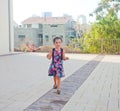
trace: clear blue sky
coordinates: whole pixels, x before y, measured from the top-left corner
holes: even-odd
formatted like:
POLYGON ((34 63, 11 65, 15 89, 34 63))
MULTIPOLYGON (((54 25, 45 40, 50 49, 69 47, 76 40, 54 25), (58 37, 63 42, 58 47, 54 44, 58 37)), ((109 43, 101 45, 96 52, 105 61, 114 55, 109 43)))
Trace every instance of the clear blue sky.
MULTIPOLYGON (((78 16, 82 14, 86 16, 87 17, 87 21, 90 21, 90 19, 88 15, 90 15, 88 14, 94 11, 94 10, 97 6, 100 0, 13 0, 13 19, 14 19, 16 23, 20 24, 21 22, 27 18, 33 16, 31 15, 36 15, 41 16, 41 13, 44 12, 52 12, 52 15, 55 16, 62 16, 64 14, 72 15, 74 19, 77 19, 77 15, 78 16)), ((92 19, 91 20, 92 22, 92 19)))

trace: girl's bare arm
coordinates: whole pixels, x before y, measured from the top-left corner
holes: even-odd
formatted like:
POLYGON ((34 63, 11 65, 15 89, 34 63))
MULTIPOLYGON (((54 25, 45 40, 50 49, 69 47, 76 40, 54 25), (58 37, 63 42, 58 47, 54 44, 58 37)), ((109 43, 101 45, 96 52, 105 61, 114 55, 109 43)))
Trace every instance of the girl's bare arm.
POLYGON ((52 50, 50 50, 46 57, 49 59, 51 59, 52 55, 52 50))
POLYGON ((68 60, 70 58, 65 56, 65 51, 63 49, 63 60, 68 60))

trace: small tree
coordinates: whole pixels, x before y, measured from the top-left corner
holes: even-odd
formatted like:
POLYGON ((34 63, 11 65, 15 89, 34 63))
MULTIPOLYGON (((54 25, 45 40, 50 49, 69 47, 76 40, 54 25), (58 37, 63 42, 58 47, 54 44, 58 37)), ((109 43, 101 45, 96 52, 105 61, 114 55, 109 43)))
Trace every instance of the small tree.
MULTIPOLYGON (((100 50, 100 42, 95 41, 97 40, 101 41, 101 39, 115 39, 120 38, 120 20, 118 20, 118 12, 120 8, 120 0, 101 0, 101 1, 98 5, 98 6, 95 11, 91 14, 90 15, 91 17, 94 13, 96 17, 96 23, 95 21, 92 25, 91 23, 91 30, 87 33, 85 35, 86 40, 83 44, 83 50, 87 52, 89 52, 98 53, 100 50)), ((106 47, 110 47, 107 44, 106 42, 106 47)))

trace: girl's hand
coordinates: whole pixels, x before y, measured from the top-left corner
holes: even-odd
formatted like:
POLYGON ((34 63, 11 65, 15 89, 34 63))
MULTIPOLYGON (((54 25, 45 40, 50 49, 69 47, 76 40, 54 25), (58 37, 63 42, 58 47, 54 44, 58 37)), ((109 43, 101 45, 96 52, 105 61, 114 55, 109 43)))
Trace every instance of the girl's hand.
POLYGON ((48 53, 46 57, 49 59, 50 59, 50 55, 48 53))
POLYGON ((64 58, 67 60, 69 60, 69 57, 64 58))
POLYGON ((62 60, 69 60, 69 57, 66 57, 62 60))
POLYGON ((68 60, 70 58, 65 56, 65 51, 63 49, 63 56, 62 54, 63 60, 68 60))
POLYGON ((45 56, 49 59, 51 59, 52 55, 52 50, 45 56))

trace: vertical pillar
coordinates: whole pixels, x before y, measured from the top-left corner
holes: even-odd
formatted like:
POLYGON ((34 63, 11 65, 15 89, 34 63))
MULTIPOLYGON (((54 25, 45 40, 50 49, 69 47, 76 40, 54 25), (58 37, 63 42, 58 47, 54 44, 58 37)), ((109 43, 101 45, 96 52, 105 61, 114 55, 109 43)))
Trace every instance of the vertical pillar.
POLYGON ((8 0, 8 13, 9 17, 8 15, 9 19, 8 17, 9 21, 9 52, 14 52, 14 35, 13 22, 13 0, 8 0))
POLYGON ((14 42, 13 37, 14 39, 13 32, 13 28, 12 23, 13 25, 12 20, 13 22, 12 9, 12 0, 0 0, 0 54, 3 54, 8 53, 14 50, 14 42))

